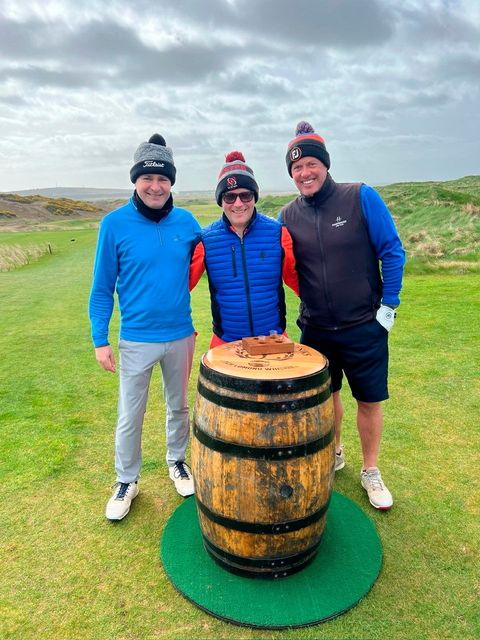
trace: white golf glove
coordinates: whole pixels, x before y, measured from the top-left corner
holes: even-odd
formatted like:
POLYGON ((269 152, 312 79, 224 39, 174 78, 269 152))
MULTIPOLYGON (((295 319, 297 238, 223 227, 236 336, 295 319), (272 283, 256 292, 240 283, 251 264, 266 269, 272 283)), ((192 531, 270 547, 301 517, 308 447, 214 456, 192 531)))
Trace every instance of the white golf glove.
POLYGON ((377 310, 376 319, 388 332, 393 326, 396 315, 396 313, 394 309, 381 303, 381 307, 377 310))

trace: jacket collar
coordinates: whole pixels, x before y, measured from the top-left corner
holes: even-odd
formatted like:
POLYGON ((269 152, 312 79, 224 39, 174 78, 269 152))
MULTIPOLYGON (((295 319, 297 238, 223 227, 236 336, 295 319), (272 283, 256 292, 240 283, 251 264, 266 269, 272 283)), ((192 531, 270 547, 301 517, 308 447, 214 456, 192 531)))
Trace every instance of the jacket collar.
MULTIPOLYGON (((253 227, 256 222, 257 218, 257 211, 255 207, 252 215, 247 225, 244 230, 244 235, 253 227)), ((222 220, 227 229, 233 232, 233 228, 228 218, 224 212, 222 214, 222 220)))
POLYGON ((309 197, 303 196, 302 197, 307 206, 318 206, 324 203, 330 196, 336 188, 336 184, 328 172, 326 178, 320 190, 316 192, 313 196, 309 197))
POLYGON ((135 189, 131 200, 135 208, 146 218, 152 221, 157 223, 168 215, 173 208, 173 198, 171 193, 169 197, 162 209, 155 209, 148 207, 138 195, 135 189))

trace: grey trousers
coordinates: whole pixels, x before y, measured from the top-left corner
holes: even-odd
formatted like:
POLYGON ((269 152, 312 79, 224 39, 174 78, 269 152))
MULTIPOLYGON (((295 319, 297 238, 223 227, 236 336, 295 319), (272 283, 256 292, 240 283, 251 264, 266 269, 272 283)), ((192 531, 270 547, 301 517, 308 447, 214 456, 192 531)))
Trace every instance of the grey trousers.
POLYGON ((164 397, 166 404, 166 436, 167 448, 166 455, 167 463, 170 467, 178 460, 184 460, 189 436, 189 413, 187 395, 195 344, 195 334, 183 339, 169 342, 155 343, 145 343, 120 340, 119 345, 120 362, 118 416, 115 439, 115 467, 118 481, 127 483, 135 481, 139 478, 141 463, 141 440, 144 417, 153 367, 159 362, 162 372, 164 397))

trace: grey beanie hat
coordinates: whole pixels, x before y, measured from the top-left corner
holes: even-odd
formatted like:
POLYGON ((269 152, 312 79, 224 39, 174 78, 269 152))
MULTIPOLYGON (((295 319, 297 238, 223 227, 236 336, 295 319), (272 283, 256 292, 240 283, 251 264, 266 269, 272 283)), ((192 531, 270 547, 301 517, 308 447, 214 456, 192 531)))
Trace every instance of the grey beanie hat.
POLYGON ((130 171, 130 178, 132 183, 135 183, 139 176, 146 174, 159 174, 168 178, 173 186, 175 182, 176 174, 176 169, 174 165, 172 150, 167 146, 164 137, 158 134, 153 134, 147 142, 142 142, 137 149, 134 155, 134 164, 130 171))

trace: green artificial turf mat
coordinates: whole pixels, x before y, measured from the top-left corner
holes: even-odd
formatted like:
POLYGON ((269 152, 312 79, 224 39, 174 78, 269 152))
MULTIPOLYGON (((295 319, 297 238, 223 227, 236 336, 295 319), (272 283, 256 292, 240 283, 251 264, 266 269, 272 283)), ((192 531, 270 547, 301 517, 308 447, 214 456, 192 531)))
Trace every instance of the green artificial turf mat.
POLYGON ((340 494, 333 492, 327 518, 327 522, 317 556, 308 566, 298 573, 278 580, 267 580, 237 576, 217 565, 204 548, 196 511, 195 501, 192 497, 184 501, 171 516, 165 528, 161 541, 161 558, 168 576, 178 591, 197 606, 214 616, 236 624, 268 628, 298 627, 319 623, 341 614, 357 604, 370 589, 379 575, 382 559, 381 542, 372 520, 353 502, 340 494))

